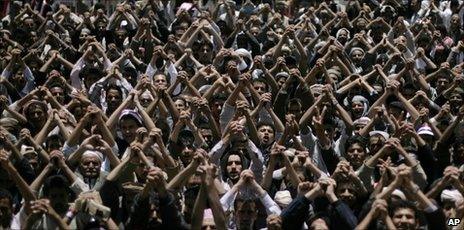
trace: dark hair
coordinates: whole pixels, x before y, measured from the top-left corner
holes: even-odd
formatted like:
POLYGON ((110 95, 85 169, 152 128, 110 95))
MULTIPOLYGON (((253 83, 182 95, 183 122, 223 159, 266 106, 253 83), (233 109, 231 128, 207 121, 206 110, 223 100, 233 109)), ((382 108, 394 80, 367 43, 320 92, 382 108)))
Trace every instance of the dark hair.
POLYGON ((81 79, 85 77, 85 78, 89 75, 95 75, 99 77, 102 77, 103 74, 100 68, 95 67, 91 66, 85 66, 81 72, 80 72, 79 76, 81 79))
POLYGON ((2 188, 0 188, 0 199, 8 199, 10 205, 13 206, 13 197, 11 193, 7 190, 2 188))
POLYGON ((346 144, 347 149, 352 145, 358 143, 365 151, 367 146, 367 141, 365 137, 357 135, 353 136, 352 136, 347 139, 346 144))
POLYGON ((225 150, 227 152, 221 159, 221 166, 223 180, 226 181, 228 176, 227 171, 227 163, 230 156, 235 155, 239 156, 239 157, 241 160, 242 169, 246 169, 248 166, 248 160, 241 154, 239 152, 233 151, 229 148, 225 150))
POLYGON ((123 94, 121 88, 114 84, 109 84, 106 88, 106 90, 104 91, 108 92, 110 90, 115 90, 119 92, 122 98, 123 94))
POLYGON ((213 95, 211 100, 212 102, 220 100, 226 101, 227 100, 227 96, 223 93, 218 93, 213 95))
POLYGON ((396 211, 400 209, 409 209, 413 210, 415 218, 418 218, 418 210, 416 206, 413 202, 405 200, 397 200, 399 201, 392 202, 392 203, 390 206, 390 211, 389 209, 390 215, 391 216, 393 216, 396 211))
POLYGON ((293 98, 289 100, 287 106, 287 111, 290 107, 291 106, 296 104, 300 106, 302 105, 301 99, 297 98, 293 98))
POLYGON ((43 193, 45 197, 48 197, 51 189, 56 188, 62 188, 68 190, 66 189, 70 186, 69 182, 64 176, 60 175, 55 175, 48 177, 45 181, 43 185, 43 193))
POLYGON ((316 213, 312 216, 309 218, 308 223, 310 226, 315 220, 320 219, 324 220, 324 221, 330 229, 331 221, 330 223, 330 219, 327 213, 325 212, 318 212, 316 213))
POLYGON ((264 121, 259 121, 256 126, 257 130, 258 130, 263 126, 268 126, 272 128, 273 130, 274 135, 276 131, 274 124, 270 122, 264 121))
MULTIPOLYGON (((247 197, 244 196, 239 194, 240 195, 237 195, 235 200, 234 203, 234 210, 237 211, 238 211, 238 206, 239 204, 254 203, 255 205, 255 207, 257 204, 257 200, 253 198, 247 197)), ((258 208, 256 207, 256 212, 257 211, 258 208)))

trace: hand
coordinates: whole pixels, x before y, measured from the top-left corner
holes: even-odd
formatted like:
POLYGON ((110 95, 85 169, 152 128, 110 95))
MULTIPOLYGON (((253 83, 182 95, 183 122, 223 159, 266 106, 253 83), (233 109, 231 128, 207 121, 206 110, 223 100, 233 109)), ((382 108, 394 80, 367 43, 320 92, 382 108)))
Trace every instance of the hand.
POLYGON ((387 203, 385 200, 381 199, 376 199, 372 205, 372 209, 374 210, 374 217, 380 218, 383 219, 388 215, 387 203))
POLYGON ((54 167, 61 168, 66 164, 65 162, 65 158, 62 152, 58 150, 55 150, 50 153, 50 165, 51 163, 54 167))
POLYGON ((6 165, 10 162, 9 157, 8 151, 7 153, 6 150, 2 149, 0 149, 0 163, 4 169, 6 165))
POLYGON ((152 167, 148 173, 147 178, 147 182, 154 187, 157 191, 165 194, 166 190, 166 182, 163 171, 160 168, 156 167, 152 167))

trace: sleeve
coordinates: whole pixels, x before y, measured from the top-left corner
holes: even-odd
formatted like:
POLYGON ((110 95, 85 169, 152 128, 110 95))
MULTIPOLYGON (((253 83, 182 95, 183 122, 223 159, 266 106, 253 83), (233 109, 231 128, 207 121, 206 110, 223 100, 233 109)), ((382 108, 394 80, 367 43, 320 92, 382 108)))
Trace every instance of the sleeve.
POLYGON ((220 159, 222 156, 225 150, 226 146, 222 140, 221 140, 211 149, 208 155, 209 155, 211 162, 217 165, 218 166, 220 166, 220 159))
POLYGON ((235 200, 236 195, 234 191, 231 189, 228 191, 221 197, 220 202, 224 211, 226 212, 230 210, 231 206, 232 208, 235 200))
POLYGON ((33 74, 28 66, 25 66, 23 74, 26 81, 26 84, 24 88, 22 89, 21 93, 25 95, 32 91, 34 89, 35 83, 35 78, 33 74))
POLYGON ((90 190, 89 186, 84 182, 81 178, 77 177, 73 184, 70 187, 71 190, 77 195, 81 194, 82 192, 86 192, 90 190))
POLYGON ((422 191, 427 185, 427 178, 426 174, 421 166, 419 162, 413 167, 412 168, 412 176, 414 181, 421 189, 422 191))
POLYGON ((322 158, 324 162, 326 165, 328 172, 331 173, 334 171, 339 161, 339 159, 336 155, 332 147, 331 146, 328 150, 321 148, 321 152, 322 158))
POLYGON ((267 215, 276 214, 276 215, 280 215, 281 214, 281 210, 279 206, 276 203, 269 195, 267 192, 263 197, 260 197, 260 199, 264 206, 265 206, 267 215))
POLYGON ((356 172, 356 174, 360 179, 362 182, 364 186, 368 191, 372 191, 373 189, 372 181, 372 177, 374 170, 375 169, 368 166, 365 164, 363 164, 356 172))
POLYGON ((258 183, 261 183, 262 179, 263 170, 264 164, 264 160, 263 156, 261 152, 255 145, 251 140, 248 140, 248 144, 247 148, 251 158, 251 163, 250 168, 253 172, 258 183))
POLYGON ((230 120, 232 119, 235 112, 235 107, 231 106, 226 103, 223 108, 220 115, 220 119, 219 123, 220 123, 221 132, 224 132, 225 129, 230 120))
POLYGON ((427 212, 427 211, 424 212, 427 222, 427 228, 430 229, 447 229, 446 224, 446 218, 442 209, 438 208, 437 209, 431 212, 427 212))
POLYGON ((287 207, 287 208, 282 211, 281 216, 282 222, 282 226, 285 226, 284 230, 285 229, 302 229, 304 222, 307 218, 309 215, 309 207, 311 203, 311 201, 305 197, 303 196, 299 196, 293 200, 287 207))
POLYGON ((77 89, 82 89, 81 82, 80 78, 79 80, 79 75, 83 68, 85 63, 83 57, 81 57, 75 64, 70 74, 71 82, 72 86, 77 89))
POLYGON ((331 217, 335 219, 331 222, 339 222, 340 226, 344 226, 344 229, 355 229, 358 223, 358 221, 356 217, 351 209, 347 204, 340 200, 338 200, 338 201, 332 204, 334 208, 334 215, 331 217))

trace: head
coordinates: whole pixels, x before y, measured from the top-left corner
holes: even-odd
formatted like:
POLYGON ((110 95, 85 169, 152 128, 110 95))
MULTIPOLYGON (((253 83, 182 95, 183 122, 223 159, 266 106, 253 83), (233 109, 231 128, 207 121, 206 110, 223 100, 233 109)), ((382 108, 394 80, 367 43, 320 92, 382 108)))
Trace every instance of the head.
POLYGON ((123 99, 123 95, 121 90, 118 86, 114 85, 110 85, 106 90, 106 101, 108 106, 108 110, 112 112, 113 111, 122 103, 123 99))
POLYGON ((257 205, 255 200, 251 199, 245 199, 238 196, 235 201, 234 205, 235 209, 235 214, 237 229, 240 230, 249 230, 253 229, 254 224, 257 219, 258 215, 258 210, 257 205))
POLYGON ((309 229, 312 230, 329 230, 330 228, 330 220, 325 214, 321 213, 316 213, 309 221, 309 229))
POLYGON ((43 102, 39 101, 33 101, 26 107, 24 112, 27 120, 34 126, 37 127, 42 127, 45 122, 47 119, 47 108, 45 104, 43 102))
POLYGON ((258 79, 253 81, 253 88, 257 91, 259 95, 261 95, 267 92, 268 92, 268 87, 267 83, 263 80, 262 79, 258 79))
POLYGON ((392 204, 391 211, 391 216, 393 223, 397 229, 402 230, 404 229, 409 230, 418 229, 419 225, 419 221, 417 215, 417 209, 415 205, 409 201, 404 201, 400 200, 392 204))
POLYGON ((367 155, 366 150, 366 143, 363 137, 359 136, 355 136, 351 137, 347 140, 346 145, 347 146, 346 155, 347 161, 352 165, 355 170, 360 167, 363 163, 367 155))
POLYGON ((224 105, 225 101, 227 100, 227 96, 225 94, 221 93, 213 95, 212 99, 210 103, 210 106, 213 117, 217 120, 219 120, 220 114, 224 105))
POLYGON ((366 109, 367 111, 366 105, 367 107, 367 101, 364 97, 364 101, 363 99, 357 99, 357 97, 354 97, 351 103, 351 109, 352 117, 353 119, 357 119, 363 116, 365 112, 366 109))
POLYGON ((347 29, 343 28, 339 29, 336 35, 337 40, 342 44, 345 44, 350 38, 350 33, 347 29))
POLYGON ((369 138, 369 149, 371 154, 374 154, 382 148, 386 140, 384 136, 380 134, 371 134, 369 138))
POLYGON ((61 150, 62 146, 63 147, 65 140, 62 135, 55 134, 47 137, 45 141, 45 148, 47 152, 50 152, 54 150, 61 150))
POLYGON ((153 78, 153 83, 156 88, 165 87, 169 86, 168 85, 168 83, 166 75, 162 74, 156 74, 153 78))
POLYGON ((356 64, 361 64, 364 58, 365 53, 361 48, 357 47, 353 47, 350 53, 350 57, 352 61, 356 64))
POLYGON ((9 228, 12 220, 13 218, 13 198, 10 192, 4 189, 0 189, 0 224, 2 228, 9 228))
POLYGON ((102 159, 96 154, 100 154, 100 153, 93 151, 86 151, 81 158, 80 162, 79 169, 81 173, 85 178, 89 178, 94 179, 98 178, 100 174, 100 170, 102 162, 102 159))
POLYGON ((136 136, 136 132, 139 127, 142 127, 141 119, 137 113, 132 111, 133 112, 127 112, 127 114, 123 114, 120 118, 119 123, 119 129, 121 130, 123 138, 129 143, 133 142, 136 136))
POLYGON ((69 182, 64 176, 60 175, 55 175, 47 178, 44 183, 43 187, 43 191, 44 197, 50 200, 52 207, 60 214, 65 214, 68 208, 69 196, 68 187, 70 186, 69 182))
POLYGON ((242 156, 238 153, 234 152, 232 152, 227 156, 226 161, 226 175, 231 181, 236 182, 240 179, 240 175, 242 171, 244 168, 244 164, 242 156))
POLYGON ((258 136, 261 145, 267 146, 271 145, 274 141, 275 137, 275 129, 274 124, 261 122, 260 124, 259 122, 257 126, 258 136))
POLYGON ((80 77, 84 79, 84 83, 87 88, 89 88, 102 77, 103 74, 101 70, 97 67, 86 67, 88 66, 84 67, 81 73, 80 72, 80 77))
POLYGON ((24 77, 24 73, 22 68, 19 68, 15 73, 9 80, 13 85, 16 89, 20 90, 24 88, 26 85, 26 81, 24 77))
POLYGON ((296 120, 298 121, 301 118, 302 114, 302 104, 300 99, 298 98, 293 98, 289 100, 287 107, 287 114, 292 114, 294 115, 296 120))
POLYGON ((181 97, 178 97, 174 99, 174 104, 177 109, 179 112, 183 111, 187 109, 187 103, 185 99, 181 97))
POLYGON ((55 97, 58 102, 63 105, 65 102, 65 93, 64 89, 60 86, 53 86, 55 87, 51 87, 50 90, 51 94, 55 97))
POLYGON ((337 181, 337 186, 335 192, 338 198, 343 201, 351 207, 352 207, 357 204, 356 203, 358 197, 356 190, 356 189, 353 184, 349 181, 337 181))

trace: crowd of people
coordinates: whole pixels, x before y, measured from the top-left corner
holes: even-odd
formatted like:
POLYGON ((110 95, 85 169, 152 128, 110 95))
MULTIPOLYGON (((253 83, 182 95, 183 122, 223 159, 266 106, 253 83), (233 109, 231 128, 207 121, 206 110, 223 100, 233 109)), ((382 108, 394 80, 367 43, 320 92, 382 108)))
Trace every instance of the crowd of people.
POLYGON ((463 0, 202 0, 185 1, 161 0, 92 1, 24 0, 7 2, 7 13, 0 24, 0 229, 318 229, 464 229, 464 77, 463 0))

